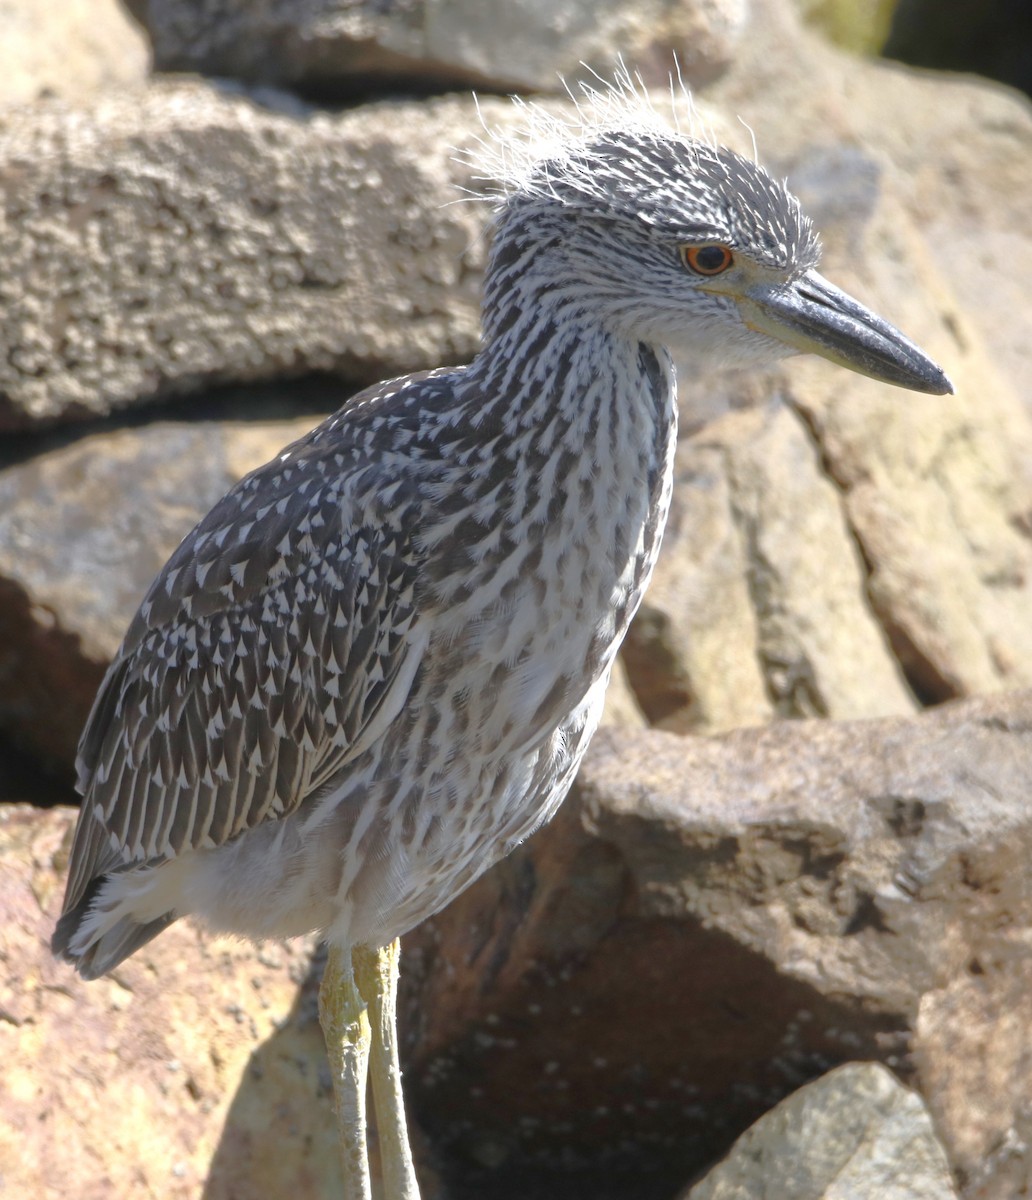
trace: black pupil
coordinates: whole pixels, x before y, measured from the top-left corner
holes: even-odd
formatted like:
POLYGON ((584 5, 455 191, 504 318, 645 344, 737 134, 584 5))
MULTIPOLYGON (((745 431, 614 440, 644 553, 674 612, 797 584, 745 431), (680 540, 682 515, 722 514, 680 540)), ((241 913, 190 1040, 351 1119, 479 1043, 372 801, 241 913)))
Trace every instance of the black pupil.
POLYGON ((727 259, 727 252, 724 248, 717 246, 706 246, 698 249, 694 257, 696 266, 702 271, 718 271, 726 265, 727 259))

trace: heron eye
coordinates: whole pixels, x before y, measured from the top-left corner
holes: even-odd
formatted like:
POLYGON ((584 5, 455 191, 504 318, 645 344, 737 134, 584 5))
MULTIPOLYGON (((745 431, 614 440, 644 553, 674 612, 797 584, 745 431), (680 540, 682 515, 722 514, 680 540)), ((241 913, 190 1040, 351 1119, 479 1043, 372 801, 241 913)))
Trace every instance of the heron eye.
POLYGON ((695 246, 681 246, 680 253, 684 265, 697 274, 708 276, 715 276, 727 270, 734 262, 731 250, 726 246, 719 244, 706 244, 695 246))

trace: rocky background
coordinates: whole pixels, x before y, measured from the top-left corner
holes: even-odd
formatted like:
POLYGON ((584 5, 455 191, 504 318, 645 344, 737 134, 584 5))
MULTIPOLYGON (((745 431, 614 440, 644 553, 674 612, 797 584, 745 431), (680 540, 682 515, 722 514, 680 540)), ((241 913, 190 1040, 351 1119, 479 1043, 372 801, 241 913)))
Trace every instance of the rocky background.
POLYGON ((311 944, 240 946, 177 924, 107 979, 86 986, 46 953, 74 817, 69 764, 94 689, 146 584, 178 540, 231 483, 370 380, 473 355, 487 211, 453 201, 470 174, 454 157, 479 131, 470 88, 491 123, 512 119, 500 92, 556 92, 556 73, 611 68, 617 52, 661 88, 675 51, 705 115, 727 140, 750 149, 790 181, 825 235, 825 273, 907 330, 954 378, 955 397, 908 395, 806 360, 763 378, 685 379, 675 508, 656 579, 623 654, 605 725, 558 820, 407 941, 403 965, 405 1068, 426 1200, 1011 1199, 1032 1194, 1032 358, 1028 333, 1032 250, 1032 111, 1020 94, 971 78, 921 74, 842 52, 828 41, 986 70, 1028 87, 1025 10, 980 4, 980 34, 956 34, 964 5, 901 5, 775 0, 397 0, 136 0, 128 13, 111 0, 0 1, 0 800, 0 1195, 15 1197, 323 1198, 340 1194, 330 1091, 314 1004, 322 960, 311 944), (999 14, 994 56, 983 30, 999 14))

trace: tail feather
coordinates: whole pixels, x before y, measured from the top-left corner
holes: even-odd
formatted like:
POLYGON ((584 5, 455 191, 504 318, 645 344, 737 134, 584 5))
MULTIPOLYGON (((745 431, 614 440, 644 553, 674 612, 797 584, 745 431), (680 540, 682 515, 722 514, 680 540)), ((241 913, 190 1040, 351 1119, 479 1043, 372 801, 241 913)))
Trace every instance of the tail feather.
POLYGON ((160 933, 177 918, 171 910, 152 919, 140 920, 105 901, 112 893, 104 887, 111 877, 95 879, 77 904, 59 918, 51 940, 51 951, 57 957, 72 964, 84 979, 93 980, 111 971, 138 949, 160 933))

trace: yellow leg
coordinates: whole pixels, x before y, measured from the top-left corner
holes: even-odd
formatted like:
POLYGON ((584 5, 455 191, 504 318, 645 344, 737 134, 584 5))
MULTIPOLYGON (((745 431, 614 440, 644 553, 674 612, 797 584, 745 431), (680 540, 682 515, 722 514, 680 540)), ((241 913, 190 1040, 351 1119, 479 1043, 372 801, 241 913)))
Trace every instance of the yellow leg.
POLYGON ((385 1200, 419 1200, 419 1192, 408 1139, 398 1049, 396 1019, 396 1000, 399 971, 400 941, 396 939, 389 945, 377 950, 358 946, 351 953, 357 987, 368 1006, 372 1028, 372 1045, 370 1071, 377 1125, 385 1200))
POLYGON ((344 1200, 372 1200, 366 1134, 366 1114, 365 1099, 371 1032, 366 1003, 357 989, 350 954, 331 945, 319 994, 319 1015, 327 1048, 336 1102, 344 1179, 344 1200))

